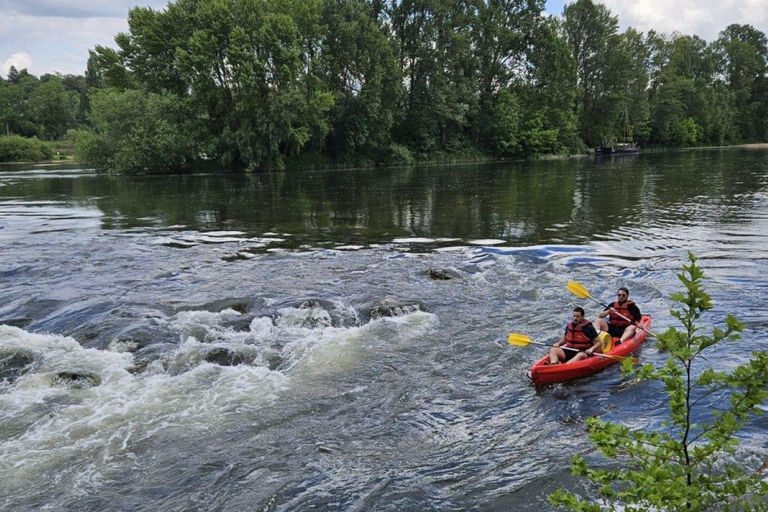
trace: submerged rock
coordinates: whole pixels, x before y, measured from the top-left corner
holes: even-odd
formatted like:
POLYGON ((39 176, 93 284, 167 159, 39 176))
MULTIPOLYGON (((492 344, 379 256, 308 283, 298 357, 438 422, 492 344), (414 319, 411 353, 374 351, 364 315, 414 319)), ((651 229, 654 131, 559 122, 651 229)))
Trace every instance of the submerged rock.
POLYGON ((311 329, 327 327, 336 327, 346 328, 359 326, 361 322, 356 311, 352 307, 329 300, 314 298, 309 298, 279 303, 274 305, 270 316, 275 324, 288 324, 311 329))
POLYGON ((67 387, 73 389, 85 389, 101 385, 101 377, 93 373, 63 371, 56 374, 53 379, 53 385, 67 387))
POLYGON ((168 367, 168 358, 177 348, 177 344, 165 343, 159 343, 143 347, 134 354, 133 364, 129 370, 133 374, 144 372, 153 362, 158 361, 165 371, 168 367))
POLYGON ((448 280, 459 279, 463 276, 459 270, 452 268, 438 269, 440 268, 431 268, 427 270, 427 275, 430 279, 437 280, 448 280))
POLYGON ((250 363, 242 355, 233 350, 225 348, 214 348, 207 353, 205 357, 205 361, 223 366, 235 366, 250 363))
POLYGON ((419 301, 405 302, 399 302, 389 299, 384 301, 379 305, 373 308, 368 313, 369 320, 373 320, 385 317, 398 317, 407 315, 419 311, 426 312, 427 310, 426 306, 419 301))
POLYGON ((0 354, 0 386, 13 384, 19 377, 30 371, 34 362, 34 358, 30 355, 16 352, 8 354, 0 354))
POLYGON ((111 339, 106 348, 116 352, 129 352, 133 353, 146 347, 157 344, 162 340, 169 337, 168 333, 157 327, 148 325, 131 325, 118 333, 111 339))
POLYGON ((26 327, 33 321, 30 317, 24 316, 25 317, 20 317, 0 319, 0 324, 5 325, 22 328, 26 327))
POLYGON ((258 307, 263 306, 263 299, 259 298, 245 297, 238 297, 234 298, 226 298, 202 305, 201 307, 189 308, 192 309, 200 309, 212 312, 220 312, 229 309, 236 311, 239 313, 244 314, 258 307))

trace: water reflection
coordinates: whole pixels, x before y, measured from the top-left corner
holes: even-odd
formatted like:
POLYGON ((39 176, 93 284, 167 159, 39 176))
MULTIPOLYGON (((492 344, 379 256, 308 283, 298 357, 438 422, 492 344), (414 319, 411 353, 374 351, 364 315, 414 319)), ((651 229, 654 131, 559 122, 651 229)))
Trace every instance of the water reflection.
POLYGON ((541 243, 581 243, 595 239, 632 238, 639 230, 675 224, 695 225, 711 221, 738 222, 745 207, 766 189, 766 152, 717 151, 643 155, 639 158, 593 159, 588 158, 504 164, 398 169, 373 169, 350 172, 326 171, 256 175, 207 174, 183 176, 105 176, 57 171, 49 177, 39 172, 5 172, 0 175, 0 198, 7 204, 12 200, 56 202, 65 207, 96 207, 102 213, 101 228, 106 230, 151 227, 194 230, 241 230, 254 236, 266 232, 291 233, 297 242, 382 243, 398 237, 452 237, 466 240, 502 238, 514 246, 541 243))

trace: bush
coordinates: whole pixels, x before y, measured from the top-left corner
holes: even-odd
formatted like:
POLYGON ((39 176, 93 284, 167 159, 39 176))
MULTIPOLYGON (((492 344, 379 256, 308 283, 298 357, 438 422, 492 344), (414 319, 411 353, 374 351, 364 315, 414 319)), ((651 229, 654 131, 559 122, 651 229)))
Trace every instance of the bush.
POLYGON ((376 162, 381 166, 389 167, 390 166, 403 166, 412 165, 414 161, 413 155, 407 147, 401 145, 393 144, 382 150, 376 162))
POLYGON ((26 138, 15 135, 0 136, 0 162, 42 161, 52 159, 53 155, 53 150, 44 143, 36 138, 26 138))

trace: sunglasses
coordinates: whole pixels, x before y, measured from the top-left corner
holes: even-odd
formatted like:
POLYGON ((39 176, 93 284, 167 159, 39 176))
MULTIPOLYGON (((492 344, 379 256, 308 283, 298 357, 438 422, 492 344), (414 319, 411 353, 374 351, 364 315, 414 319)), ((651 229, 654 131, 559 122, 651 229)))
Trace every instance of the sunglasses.
POLYGON ((623 293, 620 293, 616 294, 620 297, 626 297, 627 295, 628 294, 621 292, 623 293))

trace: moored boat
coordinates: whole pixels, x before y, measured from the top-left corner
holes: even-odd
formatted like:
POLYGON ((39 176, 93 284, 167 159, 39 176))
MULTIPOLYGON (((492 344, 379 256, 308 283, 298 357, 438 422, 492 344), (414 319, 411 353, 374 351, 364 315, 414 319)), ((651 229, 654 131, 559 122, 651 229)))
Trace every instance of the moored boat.
POLYGON ((639 147, 634 143, 618 143, 614 145, 601 145, 595 148, 595 154, 604 156, 617 155, 627 155, 639 153, 639 147))
MULTIPOLYGON (((538 360, 530 369, 529 376, 535 385, 544 385, 559 382, 564 382, 584 377, 595 373, 610 365, 618 363, 621 358, 629 356, 641 347, 648 335, 647 331, 638 328, 634 336, 621 344, 615 345, 605 354, 618 357, 605 357, 598 355, 589 358, 574 362, 551 365, 547 355, 538 360)), ((645 329, 651 329, 651 317, 646 315, 642 319, 641 326, 645 329)))

